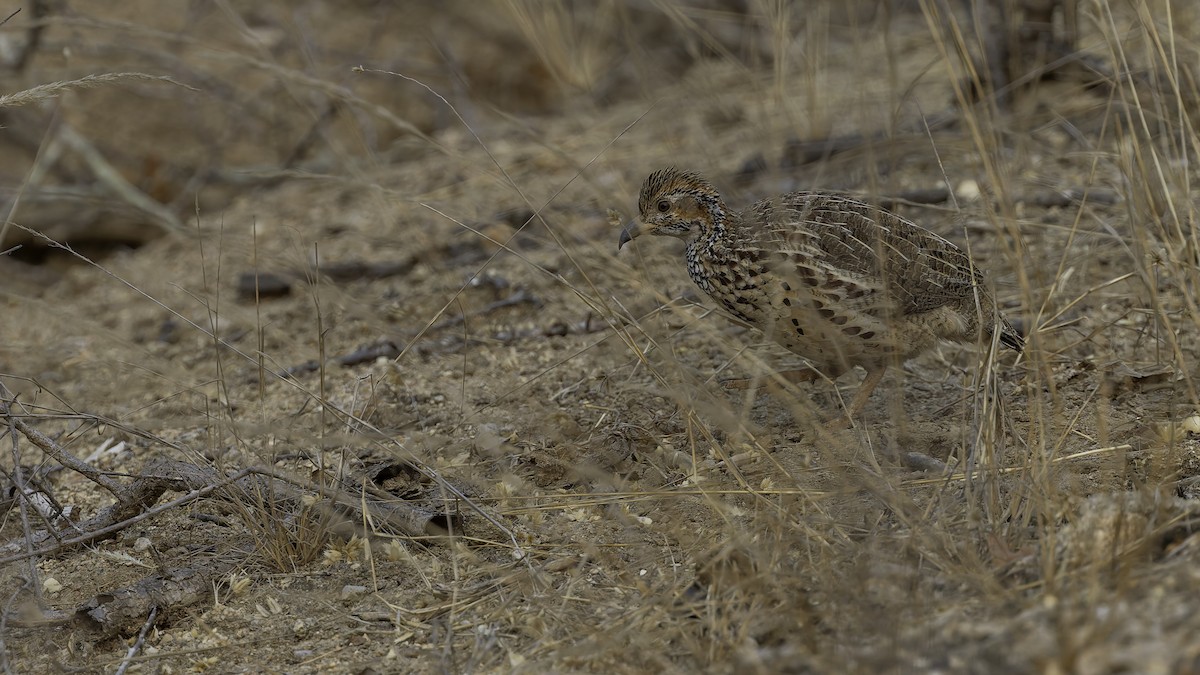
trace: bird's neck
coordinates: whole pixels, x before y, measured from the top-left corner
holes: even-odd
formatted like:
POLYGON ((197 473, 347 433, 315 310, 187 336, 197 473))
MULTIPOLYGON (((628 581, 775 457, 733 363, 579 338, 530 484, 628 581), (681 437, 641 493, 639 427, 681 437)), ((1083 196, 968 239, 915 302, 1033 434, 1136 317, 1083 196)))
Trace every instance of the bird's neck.
POLYGON ((690 276, 705 292, 711 292, 713 282, 709 270, 713 264, 720 264, 734 257, 733 251, 737 248, 742 238, 742 230, 737 214, 729 214, 719 202, 716 208, 709 211, 710 217, 701 230, 688 244, 686 252, 687 265, 690 276))
POLYGON ((693 246, 698 245, 708 246, 716 242, 729 241, 737 232, 736 214, 731 214, 726 208, 723 202, 719 199, 704 200, 703 211, 707 217, 702 222, 702 226, 694 239, 689 244, 693 246))
POLYGON ((740 231, 737 214, 731 214, 719 200, 704 205, 707 217, 695 238, 688 242, 691 249, 705 249, 712 250, 714 246, 718 247, 730 245, 737 239, 740 231))

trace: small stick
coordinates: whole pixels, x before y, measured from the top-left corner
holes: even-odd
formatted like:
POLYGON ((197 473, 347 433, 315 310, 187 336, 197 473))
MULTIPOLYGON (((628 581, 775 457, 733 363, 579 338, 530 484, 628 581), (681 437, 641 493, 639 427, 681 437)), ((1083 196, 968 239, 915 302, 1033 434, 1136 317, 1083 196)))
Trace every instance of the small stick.
POLYGON ((129 648, 125 657, 116 671, 114 675, 124 675, 131 661, 134 657, 141 649, 149 630, 156 622, 158 610, 158 606, 153 606, 146 621, 140 631, 137 639, 133 645, 129 648))
MULTIPOLYGON (((0 415, 5 417, 29 440, 65 467, 76 471, 109 491, 120 500, 125 497, 125 490, 119 483, 89 464, 71 454, 47 436, 31 427, 18 417, 14 416, 6 402, 0 400, 0 415)), ((5 387, 2 392, 8 399, 9 393, 5 387)))

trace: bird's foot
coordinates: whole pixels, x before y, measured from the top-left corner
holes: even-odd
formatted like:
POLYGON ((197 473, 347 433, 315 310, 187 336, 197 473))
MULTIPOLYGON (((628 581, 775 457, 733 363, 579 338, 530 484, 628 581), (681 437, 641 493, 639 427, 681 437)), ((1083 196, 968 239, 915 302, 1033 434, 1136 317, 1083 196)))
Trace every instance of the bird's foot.
POLYGON ((802 368, 793 370, 781 371, 753 378, 737 378, 722 380, 721 383, 724 388, 730 390, 744 390, 758 387, 761 383, 769 386, 782 380, 787 383, 796 384, 814 381, 821 378, 821 374, 811 368, 802 368))
POLYGON ((853 421, 848 413, 840 413, 826 418, 823 425, 825 430, 830 431, 840 431, 849 428, 853 425, 853 421))

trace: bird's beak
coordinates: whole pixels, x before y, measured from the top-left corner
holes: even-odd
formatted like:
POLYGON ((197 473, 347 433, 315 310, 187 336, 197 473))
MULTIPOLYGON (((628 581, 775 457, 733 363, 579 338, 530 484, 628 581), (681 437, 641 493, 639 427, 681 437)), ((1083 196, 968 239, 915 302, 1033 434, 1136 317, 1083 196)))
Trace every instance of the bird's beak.
POLYGON ((627 243, 638 237, 644 232, 644 228, 642 224, 639 220, 634 220, 625 226, 621 232, 618 247, 618 251, 627 243))

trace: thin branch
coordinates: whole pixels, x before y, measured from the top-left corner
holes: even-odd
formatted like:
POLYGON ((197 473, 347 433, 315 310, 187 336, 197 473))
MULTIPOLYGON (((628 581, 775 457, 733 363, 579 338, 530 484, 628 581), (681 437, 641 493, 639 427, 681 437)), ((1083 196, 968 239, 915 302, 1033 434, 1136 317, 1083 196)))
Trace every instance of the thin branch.
MULTIPOLYGON (((119 483, 89 464, 71 454, 50 438, 30 426, 18 417, 12 414, 8 404, 4 401, 0 401, 0 415, 9 419, 11 424, 23 434, 29 440, 62 465, 79 473, 108 490, 119 500, 125 499, 126 491, 119 483)), ((4 387, 0 392, 7 398, 11 398, 10 392, 4 387)))
POLYGON ((154 626, 156 622, 158 613, 158 606, 153 606, 146 621, 143 625, 134 644, 130 646, 125 657, 116 671, 116 675, 124 675, 132 660, 141 649, 144 643, 150 628, 154 626))

